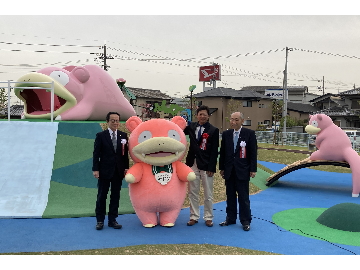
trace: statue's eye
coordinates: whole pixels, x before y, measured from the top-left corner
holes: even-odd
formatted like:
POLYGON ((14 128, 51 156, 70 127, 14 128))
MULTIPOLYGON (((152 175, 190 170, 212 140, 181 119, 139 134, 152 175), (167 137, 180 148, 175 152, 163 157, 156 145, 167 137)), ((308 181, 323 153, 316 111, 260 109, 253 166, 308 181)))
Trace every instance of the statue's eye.
POLYGON ((65 72, 61 71, 57 70, 59 71, 53 71, 49 76, 53 79, 60 83, 61 85, 65 86, 69 81, 70 80, 68 75, 65 72))
POLYGON ((318 122, 314 120, 314 121, 311 122, 311 125, 315 127, 318 127, 318 122))
POLYGON ((141 143, 151 138, 152 138, 152 133, 149 131, 144 131, 139 135, 138 139, 138 143, 141 143))

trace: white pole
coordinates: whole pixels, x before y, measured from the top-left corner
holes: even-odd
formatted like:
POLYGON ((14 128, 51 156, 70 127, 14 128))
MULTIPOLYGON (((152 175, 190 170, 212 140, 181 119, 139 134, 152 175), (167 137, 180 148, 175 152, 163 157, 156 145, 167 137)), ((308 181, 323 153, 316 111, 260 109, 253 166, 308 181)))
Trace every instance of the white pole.
POLYGON ((10 121, 10 80, 8 80, 8 121, 10 121))
POLYGON ((54 105, 54 81, 52 81, 51 84, 51 122, 53 122, 54 105))

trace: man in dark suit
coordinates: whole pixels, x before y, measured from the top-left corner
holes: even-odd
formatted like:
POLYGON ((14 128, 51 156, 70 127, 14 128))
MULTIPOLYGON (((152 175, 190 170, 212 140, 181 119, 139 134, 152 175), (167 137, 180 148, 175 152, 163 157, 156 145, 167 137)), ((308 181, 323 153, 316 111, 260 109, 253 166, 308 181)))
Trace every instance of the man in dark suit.
POLYGON ((97 220, 96 229, 99 230, 103 229, 106 211, 106 203, 107 195, 111 185, 111 191, 108 218, 108 226, 117 229, 121 229, 122 225, 118 224, 116 220, 118 216, 118 212, 122 180, 129 167, 128 146, 127 134, 118 130, 120 118, 120 115, 116 112, 109 112, 106 117, 108 128, 107 130, 97 133, 94 144, 93 159, 93 165, 92 169, 94 177, 98 179, 98 191, 95 211, 97 220))
POLYGON ((232 224, 236 224, 237 214, 237 200, 239 204, 239 218, 244 231, 250 231, 251 213, 249 195, 249 185, 250 177, 255 177, 257 169, 257 142, 255 132, 252 130, 242 127, 244 120, 243 114, 239 112, 235 112, 231 115, 230 124, 232 128, 223 132, 220 151, 219 166, 220 174, 225 180, 227 200, 226 203, 227 205, 226 210, 227 216, 225 221, 219 224, 222 226, 227 226, 232 224))
POLYGON ((192 122, 185 128, 184 133, 189 136, 190 141, 190 145, 185 164, 192 168, 192 169, 196 175, 196 180, 188 183, 188 192, 190 203, 190 221, 186 224, 189 226, 195 225, 200 217, 199 201, 200 183, 201 180, 204 191, 204 215, 205 225, 209 227, 213 227, 213 176, 216 171, 216 167, 218 154, 219 138, 219 129, 213 126, 208 122, 210 114, 208 106, 202 105, 197 109, 196 114, 198 122, 192 122))

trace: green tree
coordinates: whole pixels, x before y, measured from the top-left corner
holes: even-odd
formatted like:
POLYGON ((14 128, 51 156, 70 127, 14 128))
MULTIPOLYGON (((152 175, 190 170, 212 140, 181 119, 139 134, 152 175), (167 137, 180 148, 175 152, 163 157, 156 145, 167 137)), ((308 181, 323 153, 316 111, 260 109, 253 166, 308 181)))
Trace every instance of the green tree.
POLYGON ((5 88, 0 88, 0 118, 4 118, 5 117, 5 113, 2 113, 5 109, 7 106, 7 102, 8 100, 7 95, 7 91, 6 93, 5 88))
POLYGON ((227 120, 225 121, 230 121, 230 116, 232 113, 241 111, 242 104, 241 100, 238 100, 231 98, 228 103, 227 106, 225 119, 227 120))

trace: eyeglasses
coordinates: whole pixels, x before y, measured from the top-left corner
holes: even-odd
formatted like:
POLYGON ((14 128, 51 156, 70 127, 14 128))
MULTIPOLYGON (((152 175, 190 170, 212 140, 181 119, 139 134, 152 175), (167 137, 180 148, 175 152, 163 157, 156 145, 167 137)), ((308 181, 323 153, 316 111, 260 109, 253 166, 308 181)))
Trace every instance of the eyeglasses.
POLYGON ((119 123, 119 120, 110 119, 110 122, 115 123, 119 123))

